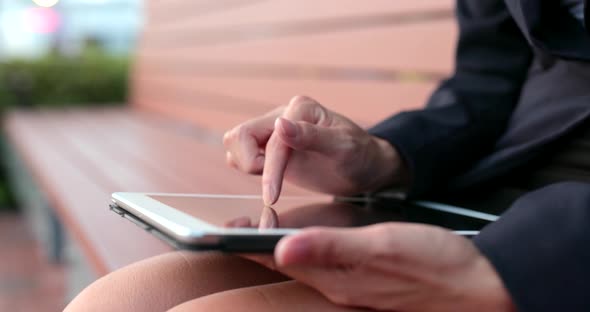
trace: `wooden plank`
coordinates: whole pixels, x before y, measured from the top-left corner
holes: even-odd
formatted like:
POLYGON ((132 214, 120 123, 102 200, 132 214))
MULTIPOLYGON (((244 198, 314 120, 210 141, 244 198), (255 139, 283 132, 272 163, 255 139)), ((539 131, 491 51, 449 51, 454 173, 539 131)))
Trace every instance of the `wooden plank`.
MULTIPOLYGON (((222 144, 222 135, 218 132, 213 132, 207 129, 206 134, 199 130, 197 136, 191 134, 196 132, 192 127, 178 127, 179 122, 167 120, 165 124, 161 123, 162 119, 144 114, 115 114, 108 117, 129 126, 129 131, 140 131, 155 139, 156 144, 168 153, 164 159, 174 159, 174 163, 169 166, 165 166, 166 170, 179 174, 186 175, 188 181, 193 188, 190 192, 197 193, 204 193, 201 185, 213 183, 214 188, 208 193, 237 194, 252 194, 256 195, 261 193, 261 180, 260 176, 247 175, 234 169, 229 168, 225 162, 225 149, 222 144), (173 147, 180 147, 183 152, 179 154, 173 147), (194 163, 197 156, 198 164, 194 163)), ((312 196, 317 194, 288 183, 283 187, 283 195, 294 196, 312 196)), ((158 165, 162 166, 162 160, 149 156, 158 165)))
MULTIPOLYGON (((315 74, 327 67, 363 69, 367 72, 365 79, 373 73, 375 79, 380 79, 384 71, 391 70, 432 72, 442 74, 450 73, 453 67, 455 42, 457 37, 457 28, 453 20, 399 27, 379 27, 331 33, 321 33, 302 36, 290 36, 270 39, 262 38, 205 45, 195 37, 164 44, 148 33, 137 55, 137 67, 179 68, 198 72, 200 68, 217 68, 231 72, 231 68, 241 64, 247 64, 264 70, 264 65, 289 65, 302 73, 315 74)), ((168 35, 163 41, 173 40, 174 36, 168 35)), ((184 36, 190 36, 191 32, 186 32, 184 36)))
POLYGON ((211 125, 208 121, 234 111, 241 112, 240 119, 250 118, 269 110, 276 106, 286 104, 293 95, 303 94, 313 97, 329 108, 345 115, 364 126, 369 126, 390 115, 399 111, 418 108, 423 106, 436 84, 432 83, 412 82, 403 83, 377 82, 363 83, 346 81, 249 79, 222 79, 191 77, 180 79, 172 77, 150 77, 145 75, 139 79, 134 96, 135 105, 147 109, 156 109, 160 112, 167 111, 169 116, 173 116, 199 124, 207 124, 218 131, 232 126, 230 122, 238 121, 230 118, 223 118, 211 125), (213 96, 206 97, 200 94, 218 94, 221 100, 217 103, 213 96), (217 114, 209 113, 218 110, 217 114), (252 103, 262 103, 257 105, 252 103))
POLYGON ((152 2, 148 13, 150 25, 168 30, 185 28, 187 24, 211 27, 224 27, 232 25, 279 23, 287 21, 299 21, 313 19, 330 19, 357 16, 380 14, 384 12, 405 13, 423 12, 429 10, 452 10, 455 1, 449 0, 425 0, 421 1, 409 0, 372 0, 368 1, 348 0, 299 0, 295 1, 289 0, 257 1, 238 0, 228 1, 210 0, 208 4, 206 1, 182 0, 184 1, 166 1, 152 2))
POLYGON ((182 0, 167 0, 165 1, 157 0, 146 1, 146 8, 145 13, 149 24, 164 24, 178 21, 180 19, 204 17, 204 16, 222 14, 225 12, 233 10, 243 6, 255 5, 259 2, 270 1, 268 0, 194 0, 190 1, 182 0))
MULTIPOLYGON (((173 173, 155 169, 141 158, 136 158, 137 154, 127 152, 127 150, 116 148, 118 147, 111 142, 119 137, 127 138, 129 144, 142 139, 142 136, 130 133, 126 129, 118 127, 110 119, 91 116, 90 112, 62 112, 53 118, 46 118, 48 122, 78 156, 78 160, 86 173, 98 180, 111 192, 120 191, 155 192, 186 192, 190 189, 178 179, 173 173), (99 130, 95 131, 96 126, 99 130)), ((144 152, 148 155, 157 151, 158 147, 146 144, 140 152, 144 152)))
MULTIPOLYGON (((114 163, 126 166, 142 179, 121 179, 116 176, 112 176, 113 184, 121 190, 130 190, 135 185, 143 184, 142 180, 148 179, 159 192, 247 194, 260 194, 260 178, 246 175, 230 168, 225 163, 225 153, 221 143, 221 137, 217 135, 215 145, 210 141, 204 142, 172 132, 163 127, 150 126, 155 120, 143 119, 116 111, 108 110, 106 111, 94 111, 92 115, 84 112, 70 114, 68 122, 63 122, 64 132, 78 129, 75 135, 81 141, 92 142, 96 149, 105 152, 95 165, 113 162, 114 163), (99 121, 108 120, 110 129, 105 129, 99 121)), ((288 194, 298 195, 303 192, 294 190, 288 194)))
MULTIPOLYGON (((61 115, 59 120, 55 120, 54 125, 58 130, 75 148, 83 153, 83 160, 89 164, 85 170, 91 175, 102 178, 112 192, 119 191, 188 193, 193 192, 224 192, 219 187, 228 183, 216 184, 214 179, 203 179, 213 172, 194 172, 202 168, 206 170, 212 167, 198 165, 198 161, 190 154, 199 155, 211 152, 205 148, 201 148, 197 154, 198 147, 193 144, 185 145, 172 141, 167 142, 152 133, 144 131, 138 131, 112 119, 104 113, 96 112, 96 116, 85 112, 74 112, 61 115), (108 121, 109 127, 104 127, 102 121, 108 121), (195 174, 187 176, 189 172, 195 174), (85 142, 88 146, 82 146, 85 142)), ((223 153, 219 153, 219 162, 223 164, 223 153)))
POLYGON ((138 260, 164 252, 171 249, 138 227, 130 226, 129 222, 113 214, 108 208, 110 193, 97 183, 96 179, 85 172, 83 167, 78 166, 76 159, 80 156, 57 134, 51 126, 45 123, 46 119, 34 114, 12 114, 7 120, 6 127, 10 139, 34 174, 36 180, 47 195, 71 235, 80 245, 84 253, 99 276, 138 260), (131 252, 123 252, 130 250, 128 246, 134 246, 131 252))
MULTIPOLYGON (((213 130, 218 133, 222 133, 234 126, 255 116, 254 114, 239 113, 231 114, 226 111, 220 111, 216 109, 178 103, 178 101, 170 102, 170 98, 163 97, 154 97, 146 93, 134 95, 135 107, 140 110, 148 112, 152 114, 158 115, 178 121, 190 123, 197 126, 213 130)), ((169 92, 167 95, 170 96, 169 92)))
MULTIPOLYGON (((215 144, 210 137, 204 143, 202 137, 197 139, 180 135, 171 129, 156 126, 157 120, 144 118, 117 110, 93 110, 95 111, 63 112, 53 122, 53 126, 78 150, 82 148, 86 149, 82 158, 87 164, 84 170, 90 175, 104 182, 104 186, 111 192, 122 191, 190 193, 243 194, 257 194, 261 192, 260 177, 247 175, 230 168, 225 163, 225 152, 221 144, 221 136, 215 135, 215 144), (125 167, 130 174, 122 175, 117 168, 125 167), (109 128, 104 127, 105 121, 109 124, 109 128), (85 143, 92 146, 79 145, 85 143), (148 186, 148 190, 140 188, 148 186)), ((288 185, 285 189, 287 195, 311 195, 311 193, 288 185)))

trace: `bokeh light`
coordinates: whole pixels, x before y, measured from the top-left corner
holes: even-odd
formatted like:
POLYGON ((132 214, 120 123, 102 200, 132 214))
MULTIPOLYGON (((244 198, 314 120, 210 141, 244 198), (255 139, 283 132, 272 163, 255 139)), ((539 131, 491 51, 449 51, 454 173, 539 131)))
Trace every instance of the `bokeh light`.
POLYGON ((39 6, 49 8, 49 7, 53 7, 55 5, 60 1, 58 0, 32 0, 33 2, 39 6))
POLYGON ((60 18, 57 12, 50 8, 29 8, 25 13, 25 23, 30 31, 37 33, 51 33, 56 32, 58 28, 60 23, 60 18))

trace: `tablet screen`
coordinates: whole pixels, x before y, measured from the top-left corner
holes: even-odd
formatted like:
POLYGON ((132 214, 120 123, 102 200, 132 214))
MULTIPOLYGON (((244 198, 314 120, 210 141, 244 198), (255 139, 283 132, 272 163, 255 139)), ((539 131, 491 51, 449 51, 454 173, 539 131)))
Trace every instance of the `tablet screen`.
MULTIPOLYGON (((488 221, 441 211, 419 206, 396 200, 367 200, 359 199, 333 200, 327 197, 282 197, 278 203, 272 206, 278 214, 280 228, 298 228, 315 225, 344 227, 358 226, 391 221, 424 223, 442 226, 454 230, 478 230, 486 225, 488 221)), ((249 218, 252 224, 258 224, 263 207, 261 197, 251 196, 215 196, 211 197, 183 195, 148 195, 149 197, 177 210, 215 226, 223 227, 234 220, 241 218, 249 218)))

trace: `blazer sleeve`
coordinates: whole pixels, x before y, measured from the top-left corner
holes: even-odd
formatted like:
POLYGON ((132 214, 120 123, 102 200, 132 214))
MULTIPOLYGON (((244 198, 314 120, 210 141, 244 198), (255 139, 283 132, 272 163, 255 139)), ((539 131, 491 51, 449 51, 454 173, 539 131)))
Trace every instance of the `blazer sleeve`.
POLYGON ((531 60, 532 53, 527 41, 517 26, 503 0, 457 0, 457 17, 459 28, 459 35, 454 73, 451 78, 443 82, 430 98, 425 109, 403 112, 386 119, 368 131, 372 134, 386 140, 396 147, 408 166, 411 177, 411 183, 407 193, 407 197, 419 197, 433 191, 434 187, 463 172, 478 159, 491 151, 495 142, 503 132, 518 100, 521 88, 526 77, 531 60))
POLYGON ((522 312, 590 311, 590 183, 564 182, 551 185, 528 194, 519 199, 499 220, 485 227, 474 240, 475 244, 490 261, 502 279, 518 310, 522 312))

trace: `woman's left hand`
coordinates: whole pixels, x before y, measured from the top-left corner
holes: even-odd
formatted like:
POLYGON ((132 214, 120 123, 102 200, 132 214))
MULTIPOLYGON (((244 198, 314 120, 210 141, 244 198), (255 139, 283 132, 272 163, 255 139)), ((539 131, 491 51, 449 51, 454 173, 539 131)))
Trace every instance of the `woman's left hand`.
POLYGON ((442 228, 418 224, 385 223, 366 227, 348 229, 330 228, 311 228, 282 239, 275 250, 275 269, 317 290, 336 304, 382 310, 407 311, 479 311, 515 311, 510 298, 494 268, 470 241, 442 228))

